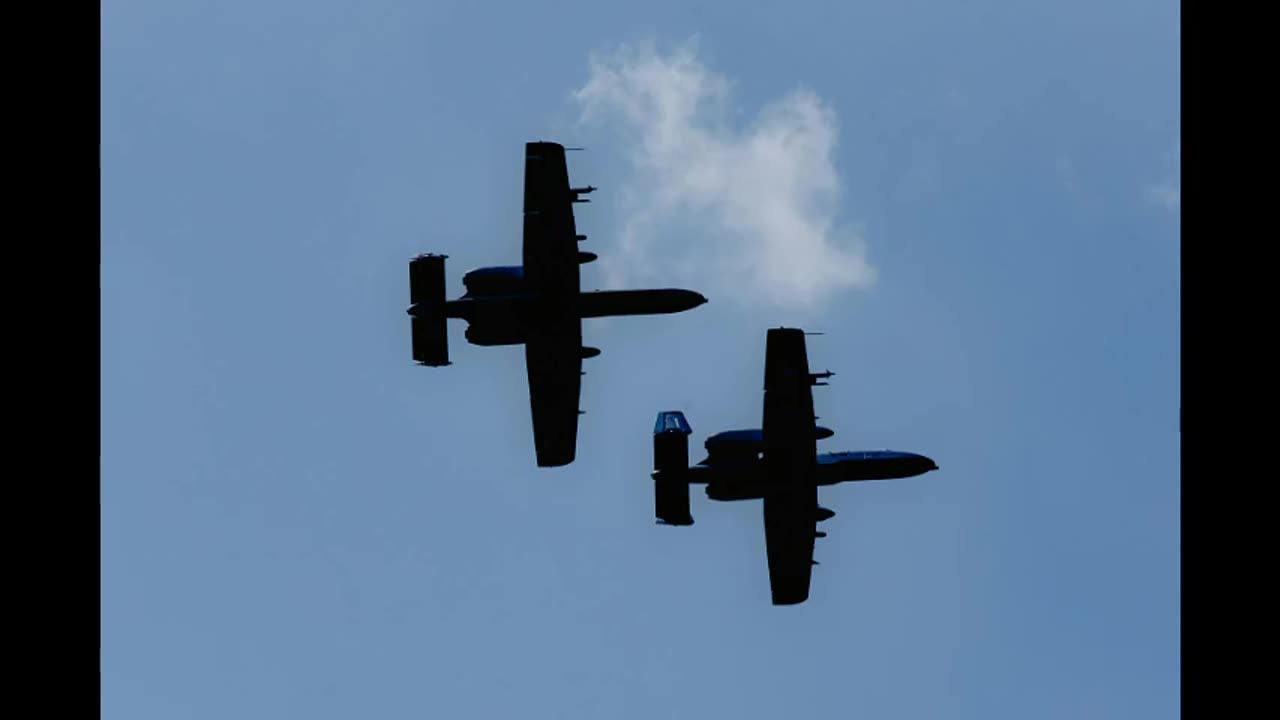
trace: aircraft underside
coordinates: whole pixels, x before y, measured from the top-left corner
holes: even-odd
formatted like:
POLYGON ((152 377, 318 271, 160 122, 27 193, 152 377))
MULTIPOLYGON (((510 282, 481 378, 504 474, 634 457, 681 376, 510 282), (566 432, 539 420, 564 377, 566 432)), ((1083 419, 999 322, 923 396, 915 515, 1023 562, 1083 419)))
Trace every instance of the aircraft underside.
POLYGON ((466 340, 481 346, 520 345, 524 347, 536 459, 538 467, 556 467, 571 463, 575 457, 583 360, 600 355, 599 349, 582 346, 582 319, 592 317, 683 312, 706 302, 706 298, 693 291, 673 289, 581 292, 580 266, 597 260, 597 254, 579 249, 578 244, 588 238, 578 231, 573 208, 597 188, 570 185, 563 145, 542 141, 526 143, 522 241, 519 265, 479 267, 463 275, 464 295, 454 300, 446 300, 445 254, 423 253, 409 262, 412 358, 421 366, 436 367, 450 366, 448 318, 467 321, 466 340))
POLYGON ((693 466, 688 466, 688 439, 693 431, 682 411, 661 411, 653 429, 654 516, 661 525, 693 526, 689 494, 690 484, 705 484, 708 499, 722 501, 762 499, 767 561, 773 605, 803 604, 809 594, 816 539, 827 536, 816 525, 834 517, 836 512, 818 505, 818 488, 848 481, 893 479, 917 476, 938 468, 934 460, 919 454, 888 450, 817 453, 816 441, 835 435, 832 430, 817 425, 811 387, 823 385, 833 372, 810 372, 803 330, 792 328, 769 329, 766 341, 762 426, 758 428, 718 432, 705 440, 706 458, 693 466))

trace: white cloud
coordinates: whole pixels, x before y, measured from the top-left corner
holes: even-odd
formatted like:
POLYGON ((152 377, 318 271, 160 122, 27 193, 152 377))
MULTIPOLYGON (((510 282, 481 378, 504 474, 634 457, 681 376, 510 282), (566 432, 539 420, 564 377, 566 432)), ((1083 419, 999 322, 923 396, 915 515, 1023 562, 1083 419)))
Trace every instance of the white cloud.
POLYGON ((801 88, 766 105, 748 127, 738 130, 728 123, 731 82, 700 64, 692 42, 665 55, 650 46, 623 46, 607 56, 592 57, 588 82, 575 92, 584 123, 599 123, 617 131, 630 159, 629 174, 617 198, 621 201, 620 256, 599 261, 615 283, 677 275, 697 283, 697 289, 714 290, 740 299, 799 309, 812 308, 842 289, 871 286, 876 272, 867 262, 861 237, 836 223, 841 185, 833 160, 837 131, 835 114, 815 93, 801 88))

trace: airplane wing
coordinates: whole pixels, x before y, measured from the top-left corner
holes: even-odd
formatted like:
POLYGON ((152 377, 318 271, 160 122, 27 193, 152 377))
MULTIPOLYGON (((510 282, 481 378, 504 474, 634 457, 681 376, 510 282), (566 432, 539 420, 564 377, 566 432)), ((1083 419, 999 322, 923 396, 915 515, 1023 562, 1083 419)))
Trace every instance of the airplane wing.
POLYGON ((809 594, 818 509, 816 479, 816 429, 812 393, 813 378, 809 373, 804 333, 801 329, 780 328, 768 330, 766 354, 763 423, 764 464, 768 484, 764 499, 764 520, 772 596, 775 606, 805 602, 809 594))
POLYGON ((570 464, 575 458, 582 365, 581 324, 577 317, 565 317, 561 319, 531 325, 525 345, 526 361, 537 463, 541 468, 570 464))
POLYGON ((576 295, 579 291, 579 262, 577 248, 577 234, 572 205, 578 197, 569 184, 564 146, 544 141, 526 143, 524 202, 523 260, 525 279, 534 290, 560 295, 576 295))
POLYGON ((808 599, 816 534, 817 500, 816 485, 783 493, 769 494, 764 497, 764 518, 772 600, 774 605, 788 605, 801 603, 808 599))
POLYGON ((534 142, 526 144, 523 256, 524 276, 530 287, 542 296, 540 307, 529 319, 525 347, 537 464, 544 467, 566 465, 575 458, 582 362, 581 321, 575 305, 579 290, 579 271, 576 230, 572 207, 576 194, 569 185, 564 147, 556 143, 534 142))

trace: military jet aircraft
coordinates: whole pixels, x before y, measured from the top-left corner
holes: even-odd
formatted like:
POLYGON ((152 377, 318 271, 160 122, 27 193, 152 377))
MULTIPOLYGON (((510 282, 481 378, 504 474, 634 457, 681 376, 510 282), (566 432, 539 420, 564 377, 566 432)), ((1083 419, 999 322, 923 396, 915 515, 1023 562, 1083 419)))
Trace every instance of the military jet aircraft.
POLYGON ((818 505, 817 488, 842 482, 913 477, 939 468, 935 462, 924 455, 887 450, 817 454, 815 441, 833 436, 833 431, 816 425, 811 387, 834 373, 810 373, 803 329, 779 328, 767 331, 762 429, 734 430, 715 434, 704 442, 709 456, 690 468, 688 461, 688 436, 692 431, 682 411, 659 412, 653 435, 654 451, 655 513, 660 525, 691 525, 689 483, 705 484, 707 497, 718 501, 762 499, 768 565, 773 605, 791 605, 804 602, 809 596, 815 539, 826 536, 815 527, 836 514, 818 505))
POLYGON ((543 467, 568 465, 575 459, 582 360, 599 355, 600 350, 582 345, 582 318, 673 313, 689 310, 708 301, 700 293, 679 289, 580 291, 580 265, 597 259, 594 253, 579 251, 576 244, 587 237, 577 233, 572 205, 597 188, 570 186, 563 145, 550 142, 526 143, 524 198, 523 259, 522 266, 484 267, 467 272, 462 280, 467 292, 457 300, 445 301, 445 254, 422 254, 409 262, 412 357, 423 366, 449 366, 447 318, 460 318, 469 323, 464 337, 473 345, 488 346, 524 344, 537 465, 543 467))

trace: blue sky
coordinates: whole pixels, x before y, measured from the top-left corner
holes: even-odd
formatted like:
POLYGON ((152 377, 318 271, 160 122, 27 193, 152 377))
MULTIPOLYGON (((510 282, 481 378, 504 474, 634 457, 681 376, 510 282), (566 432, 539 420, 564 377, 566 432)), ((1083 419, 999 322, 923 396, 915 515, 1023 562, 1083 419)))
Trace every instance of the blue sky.
POLYGON ((104 718, 777 717, 779 713, 886 718, 1141 718, 1179 713, 1179 8, 1171 2, 881 2, 708 3, 119 2, 102 7, 102 701, 104 718), (587 321, 585 339, 604 353, 586 363, 578 460, 566 469, 535 468, 521 349, 470 347, 451 326, 452 367, 423 369, 409 360, 407 260, 421 251, 447 252, 451 296, 468 268, 519 261, 523 142, 540 138, 590 148, 570 155, 571 179, 601 187, 577 217, 600 261, 584 267, 584 288, 678 285, 705 292, 712 303, 676 316, 587 321), (808 343, 812 365, 839 373, 815 398, 830 450, 887 448, 928 453, 943 469, 916 479, 829 487, 819 497, 839 514, 824 525, 809 603, 770 607, 759 503, 712 503, 694 490, 692 528, 653 525, 650 430, 658 410, 684 409, 693 427, 693 454, 711 432, 759 424, 765 329, 786 324, 826 333, 808 343), (801 260, 777 263, 781 246, 801 260))

